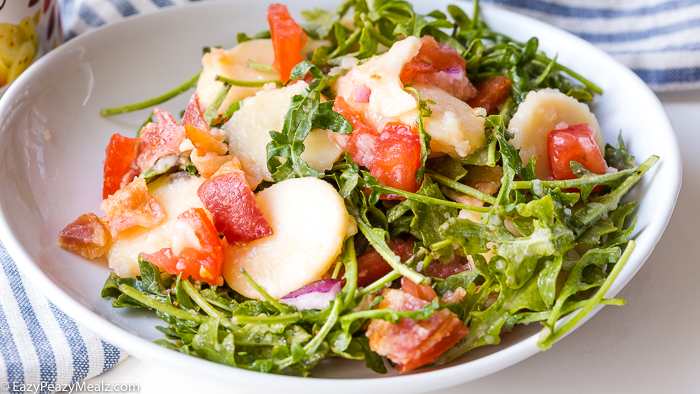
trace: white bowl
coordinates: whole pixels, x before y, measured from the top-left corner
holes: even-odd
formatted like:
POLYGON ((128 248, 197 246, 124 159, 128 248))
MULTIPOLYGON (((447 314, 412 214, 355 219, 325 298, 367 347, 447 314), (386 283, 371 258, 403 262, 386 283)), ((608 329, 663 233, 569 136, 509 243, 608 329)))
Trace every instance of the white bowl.
MULTIPOLYGON (((103 260, 90 262, 55 246, 57 232, 83 212, 100 212, 103 152, 112 133, 132 136, 148 115, 149 110, 108 118, 99 117, 99 109, 153 97, 183 83, 199 70, 201 47, 214 45, 233 46, 237 32, 255 33, 266 28, 265 14, 267 2, 241 0, 226 2, 209 2, 166 9, 154 14, 135 17, 76 38, 43 57, 12 84, 0 102, 0 237, 22 271, 62 310, 100 336, 141 359, 186 369, 199 375, 259 391, 316 392, 330 388, 335 393, 380 392, 421 392, 459 384, 501 370, 540 351, 536 344, 539 325, 520 327, 504 337, 500 345, 475 349, 445 367, 419 370, 402 376, 392 372, 384 376, 373 374, 360 362, 325 360, 310 378, 269 375, 228 367, 168 350, 151 342, 162 335, 153 328, 163 322, 146 311, 111 308, 111 301, 100 298, 100 291, 110 271, 103 260)), ((570 34, 530 18, 493 7, 484 7, 483 14, 493 29, 523 41, 537 35, 542 48, 551 56, 558 52, 559 61, 591 79, 606 92, 593 103, 607 141, 615 142, 619 130, 639 163, 654 153, 662 159, 628 195, 627 200, 638 200, 637 249, 606 296, 613 297, 641 267, 660 238, 671 215, 680 188, 681 176, 680 154, 672 127, 658 99, 636 75, 596 48, 570 34)), ((288 6, 294 15, 313 6, 332 7, 322 0, 297 0, 288 6)), ((422 12, 447 6, 447 0, 417 3, 416 10, 422 12)), ((176 114, 186 105, 186 94, 163 106, 176 114)), ((471 4, 452 1, 467 10, 471 10, 471 4)))

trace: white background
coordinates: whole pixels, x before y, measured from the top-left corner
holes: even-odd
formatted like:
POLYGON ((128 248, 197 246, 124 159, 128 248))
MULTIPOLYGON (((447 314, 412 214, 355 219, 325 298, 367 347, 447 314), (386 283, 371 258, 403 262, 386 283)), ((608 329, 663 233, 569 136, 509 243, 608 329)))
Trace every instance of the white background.
MULTIPOLYGON (((700 231, 700 115, 700 91, 659 94, 674 125, 683 158, 683 185, 674 214, 663 237, 647 262, 633 279, 617 296, 629 302, 623 307, 607 306, 587 323, 546 352, 538 354, 505 370, 472 382, 437 392, 442 394, 471 393, 516 393, 520 392, 561 393, 700 393, 700 231)), ((230 385, 206 381, 185 370, 173 370, 130 357, 106 373, 92 379, 87 383, 138 383, 141 393, 245 393, 230 385)))

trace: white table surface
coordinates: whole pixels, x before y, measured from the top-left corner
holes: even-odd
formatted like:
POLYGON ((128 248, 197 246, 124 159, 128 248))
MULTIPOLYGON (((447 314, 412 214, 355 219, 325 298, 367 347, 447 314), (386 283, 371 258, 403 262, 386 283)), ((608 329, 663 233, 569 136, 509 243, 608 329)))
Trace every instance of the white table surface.
MULTIPOLYGON (((535 392, 539 394, 556 393, 700 393, 700 254, 697 249, 700 244, 700 175, 700 138, 700 91, 659 94, 678 134, 684 169, 683 185, 674 214, 663 237, 648 261, 618 296, 629 301, 625 307, 608 306, 580 328, 548 350, 502 371, 469 383, 439 391, 443 394, 535 392)), ((131 357, 106 373, 87 381, 91 383, 139 383, 141 393, 244 393, 240 389, 219 383, 203 381, 187 371, 170 369, 131 357)))

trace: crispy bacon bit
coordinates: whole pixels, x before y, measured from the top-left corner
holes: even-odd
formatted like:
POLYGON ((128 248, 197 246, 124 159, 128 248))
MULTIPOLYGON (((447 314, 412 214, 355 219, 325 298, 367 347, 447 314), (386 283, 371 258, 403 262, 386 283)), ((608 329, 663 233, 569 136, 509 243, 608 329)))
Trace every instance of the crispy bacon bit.
POLYGON ((157 108, 154 111, 157 120, 157 124, 149 123, 142 129, 138 149, 138 154, 136 158, 136 165, 143 171, 151 168, 160 157, 171 154, 180 154, 180 145, 186 137, 184 126, 177 124, 171 114, 167 111, 157 108))
POLYGON ((419 285, 404 276, 401 280, 401 289, 405 292, 413 296, 421 299, 425 301, 430 302, 436 298, 437 298, 437 295, 433 289, 429 286, 423 285, 419 285))
POLYGON ((127 183, 131 181, 139 172, 131 166, 136 156, 136 151, 138 139, 125 137, 117 133, 112 136, 106 150, 106 157, 104 165, 103 199, 113 194, 123 186, 123 181, 130 176, 127 183))
MULTIPOLYGON (((268 236, 272 234, 272 229, 265 217, 242 171, 236 170, 222 175, 216 174, 200 186, 197 193, 203 204, 212 215, 215 228, 224 235, 229 243, 239 242, 244 243, 268 236)), ((227 171, 229 167, 235 165, 230 162, 224 165, 227 171)))
POLYGON ((141 255, 144 259, 162 268, 167 272, 176 275, 182 273, 183 278, 190 276, 196 280, 219 286, 223 285, 222 271, 223 267, 223 247, 216 231, 203 209, 199 208, 193 208, 178 216, 174 225, 176 229, 171 248, 164 248, 155 253, 141 255), (183 238, 176 241, 177 237, 183 238))
POLYGON ((228 150, 228 146, 214 137, 210 132, 200 129, 189 124, 187 124, 184 128, 189 139, 197 150, 198 156, 203 156, 207 153, 214 153, 220 156, 222 156, 226 154, 228 150))
MULTIPOLYGON (((361 287, 366 287, 382 277, 392 271, 392 268, 376 250, 370 245, 367 251, 357 259, 358 267, 358 280, 357 285, 361 287)), ((396 237, 387 244, 395 254, 400 257, 401 261, 405 263, 413 254, 413 243, 402 240, 396 237)))
POLYGON ((149 193, 144 179, 140 178, 136 178, 132 182, 116 192, 101 203, 100 207, 106 214, 102 219, 112 235, 115 235, 122 231, 135 226, 139 226, 150 228, 157 226, 167 218, 164 210, 161 206, 149 193))
POLYGON ((221 166, 211 177, 216 177, 230 174, 242 172, 241 168, 241 164, 238 158, 234 157, 229 161, 228 161, 221 166))
POLYGON ((440 298, 440 302, 445 303, 462 302, 467 293, 465 289, 459 286, 454 292, 450 290, 446 291, 440 298))
POLYGON ((451 95, 462 100, 466 100, 475 95, 476 90, 467 77, 465 72, 466 60, 451 46, 439 43, 432 36, 423 36, 421 40, 421 47, 417 55, 403 67, 400 77, 403 84, 427 84, 442 89, 451 95))
POLYGON ((200 107, 199 102, 198 94, 194 93, 190 98, 189 102, 184 114, 180 123, 182 125, 189 125, 193 126, 198 129, 208 132, 210 131, 210 127, 208 123, 204 120, 203 114, 200 107))
POLYGON ((334 136, 340 136, 336 140, 342 148, 349 152, 356 163, 369 168, 372 162, 374 155, 374 150, 378 139, 378 135, 377 131, 363 121, 360 116, 353 111, 348 105, 342 96, 337 96, 334 102, 334 111, 344 116, 351 124, 353 128, 353 133, 349 135, 342 135, 335 133, 330 134, 334 136))
POLYGON ((196 150, 193 150, 190 159, 197 169, 200 175, 206 179, 209 179, 215 173, 225 164, 236 158, 232 155, 220 156, 213 152, 209 152, 202 156, 199 155, 196 150))
POLYGON ((495 114, 499 106, 503 104, 510 94, 510 85, 511 81, 509 78, 501 76, 491 76, 479 80, 476 84, 476 95, 466 102, 473 108, 481 107, 485 109, 489 115, 495 114))
MULTIPOLYGON (((399 372, 406 372, 429 363, 456 343, 468 333, 468 329, 464 327, 461 320, 453 313, 446 309, 442 309, 425 321, 416 321, 404 318, 395 324, 382 320, 372 319, 366 332, 371 349, 379 354, 387 357, 395 363, 399 372)), ((383 292, 384 300, 378 304, 378 308, 390 308, 403 311, 415 311, 429 304, 429 302, 403 291, 394 289, 387 289, 383 292)))
POLYGON ((57 242, 58 246, 66 250, 79 254, 85 258, 92 259, 103 255, 108 250, 107 246, 111 238, 109 231, 96 215, 92 213, 87 213, 78 217, 76 220, 69 224, 59 233, 57 242))

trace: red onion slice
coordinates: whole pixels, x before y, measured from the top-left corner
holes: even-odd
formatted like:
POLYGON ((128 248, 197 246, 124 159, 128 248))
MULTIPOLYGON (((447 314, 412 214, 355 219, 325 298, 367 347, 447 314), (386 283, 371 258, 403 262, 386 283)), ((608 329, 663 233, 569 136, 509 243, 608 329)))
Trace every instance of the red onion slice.
POLYGON ((342 280, 336 279, 327 279, 313 282, 303 287, 288 294, 280 299, 279 302, 284 304, 293 306, 300 310, 310 310, 308 309, 322 310, 327 309, 340 291, 342 286, 342 280))
POLYGON ((371 89, 364 85, 354 85, 354 94, 355 98, 354 99, 355 103, 369 103, 370 96, 371 92, 371 89))

